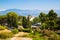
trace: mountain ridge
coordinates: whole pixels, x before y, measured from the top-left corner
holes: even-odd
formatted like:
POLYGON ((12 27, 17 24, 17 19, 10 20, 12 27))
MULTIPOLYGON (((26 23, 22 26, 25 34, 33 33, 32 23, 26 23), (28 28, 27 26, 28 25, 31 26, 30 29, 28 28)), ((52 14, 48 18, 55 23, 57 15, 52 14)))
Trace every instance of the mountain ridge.
MULTIPOLYGON (((15 12, 19 15, 25 16, 29 15, 33 16, 37 16, 41 13, 40 12, 48 13, 49 10, 42 10, 44 11, 38 10, 27 10, 15 9, 7 9, 9 10, 0 11, 0 15, 4 15, 8 13, 9 12, 15 12)), ((55 10, 55 11, 60 17, 60 10, 55 10)))

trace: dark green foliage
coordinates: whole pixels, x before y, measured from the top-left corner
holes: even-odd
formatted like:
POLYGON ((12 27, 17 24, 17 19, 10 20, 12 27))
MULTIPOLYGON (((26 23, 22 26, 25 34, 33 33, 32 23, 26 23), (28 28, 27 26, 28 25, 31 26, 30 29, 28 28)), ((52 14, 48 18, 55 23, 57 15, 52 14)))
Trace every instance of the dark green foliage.
POLYGON ((22 20, 23 16, 18 16, 18 25, 21 25, 22 27, 22 20))
POLYGON ((57 18, 57 24, 56 22, 57 25, 57 29, 56 27, 57 30, 60 29, 60 17, 57 18))
POLYGON ((41 12, 39 16, 39 18, 42 24, 43 23, 47 20, 46 18, 46 14, 42 12, 41 12))
POLYGON ((31 24, 30 17, 28 14, 27 21, 27 28, 31 28, 31 24))
POLYGON ((39 17, 35 17, 33 20, 33 24, 38 23, 40 21, 39 17))
POLYGON ((4 25, 5 22, 7 22, 7 16, 5 15, 0 15, 0 25, 4 25))
POLYGON ((23 32, 26 32, 30 33, 32 31, 29 29, 24 29, 23 32))
POLYGON ((42 25, 41 29, 48 29, 47 25, 47 21, 49 21, 49 18, 47 14, 41 12, 39 16, 39 18, 41 22, 41 27, 42 25))
POLYGON ((45 23, 43 23, 41 29, 48 29, 47 24, 45 23))
POLYGON ((55 10, 50 10, 48 14, 49 18, 49 20, 56 20, 57 16, 57 14, 53 11, 55 10))
POLYGON ((23 17, 22 20, 22 26, 25 28, 27 28, 27 21, 26 17, 23 17))
POLYGON ((22 26, 25 28, 31 28, 31 25, 30 16, 26 17, 28 18, 24 17, 23 16, 22 22, 22 26))
POLYGON ((8 12, 7 15, 7 19, 8 25, 12 26, 17 28, 18 24, 18 15, 14 12, 8 12))
POLYGON ((12 32, 14 34, 18 33, 19 31, 17 29, 13 29, 12 32))
POLYGON ((22 22, 17 22, 19 23, 17 24, 22 26, 22 22))
POLYGON ((55 10, 50 10, 48 14, 49 19, 48 23, 49 29, 53 29, 58 26, 56 24, 57 18, 57 14, 53 11, 55 10))
POLYGON ((41 19, 42 26, 41 24, 42 28, 54 30, 57 26, 56 21, 57 23, 57 14, 53 11, 55 10, 50 10, 48 14, 45 14, 41 12, 39 16, 40 21, 41 19))

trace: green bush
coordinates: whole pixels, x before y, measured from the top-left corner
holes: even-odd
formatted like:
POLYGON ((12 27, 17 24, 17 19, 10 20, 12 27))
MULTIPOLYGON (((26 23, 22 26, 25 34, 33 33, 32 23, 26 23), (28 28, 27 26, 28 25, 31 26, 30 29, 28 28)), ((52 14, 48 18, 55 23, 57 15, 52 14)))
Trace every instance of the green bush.
POLYGON ((24 29, 23 32, 26 32, 30 33, 32 31, 29 29, 24 29))
POLYGON ((0 38, 3 39, 9 38, 13 37, 13 33, 9 32, 1 32, 0 34, 0 38))
POLYGON ((47 24, 45 23, 43 23, 41 29, 47 29, 47 24))
POLYGON ((33 40, 46 40, 42 37, 37 37, 39 38, 33 38, 33 40))
POLYGON ((22 25, 22 22, 18 22, 18 25, 22 25))
POLYGON ((6 26, 1 26, 0 24, 0 30, 2 30, 6 29, 6 26))
POLYGON ((17 29, 13 29, 12 32, 14 34, 18 33, 19 31, 17 29))

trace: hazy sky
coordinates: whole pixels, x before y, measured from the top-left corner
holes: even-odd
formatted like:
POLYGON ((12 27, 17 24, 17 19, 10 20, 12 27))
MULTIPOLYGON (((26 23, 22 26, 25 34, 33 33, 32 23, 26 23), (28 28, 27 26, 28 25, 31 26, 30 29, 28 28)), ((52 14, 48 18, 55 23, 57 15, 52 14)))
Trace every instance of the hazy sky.
POLYGON ((32 10, 36 9, 43 10, 47 10, 54 9, 55 10, 60 9, 60 0, 0 0, 0 10, 11 9, 15 8, 16 9, 21 9, 26 10, 27 9, 32 10))

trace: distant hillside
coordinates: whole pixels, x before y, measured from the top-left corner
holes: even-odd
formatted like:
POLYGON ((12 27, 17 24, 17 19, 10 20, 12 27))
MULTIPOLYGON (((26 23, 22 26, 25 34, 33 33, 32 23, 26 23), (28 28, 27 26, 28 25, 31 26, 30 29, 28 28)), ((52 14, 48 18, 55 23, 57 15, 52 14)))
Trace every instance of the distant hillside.
POLYGON ((1 11, 0 10, 0 15, 1 15, 5 14, 9 12, 15 12, 19 15, 25 16, 29 15, 36 16, 41 12, 38 10, 26 10, 14 9, 7 9, 9 10, 1 11))
MULTIPOLYGON (((42 11, 40 10, 26 10, 14 9, 7 9, 9 10, 1 11, 0 10, 0 15, 4 15, 8 13, 9 12, 15 12, 19 15, 25 16, 29 15, 34 16, 38 16, 40 13, 41 12, 49 13, 48 12, 47 10, 42 11)), ((60 10, 55 10, 58 14, 60 17, 60 10)))

